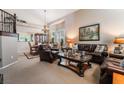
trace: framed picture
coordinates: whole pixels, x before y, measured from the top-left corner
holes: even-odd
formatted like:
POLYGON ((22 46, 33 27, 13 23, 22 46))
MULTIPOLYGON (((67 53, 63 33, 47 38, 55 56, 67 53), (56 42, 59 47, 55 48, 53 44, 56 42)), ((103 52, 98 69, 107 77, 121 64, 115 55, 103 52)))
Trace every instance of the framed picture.
POLYGON ((87 26, 83 27, 80 27, 79 30, 79 41, 99 41, 100 39, 100 33, 99 35, 100 31, 99 33, 100 25, 98 24, 95 24, 87 26))

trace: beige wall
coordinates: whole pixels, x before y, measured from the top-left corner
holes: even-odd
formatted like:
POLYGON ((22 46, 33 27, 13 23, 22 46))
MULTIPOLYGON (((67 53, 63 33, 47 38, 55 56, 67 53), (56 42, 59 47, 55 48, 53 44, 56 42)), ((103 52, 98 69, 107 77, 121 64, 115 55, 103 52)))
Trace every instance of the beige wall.
POLYGON ((1 55, 0 55, 2 59, 2 64, 0 65, 4 66, 8 65, 16 61, 17 59, 17 38, 15 37, 4 36, 0 36, 0 42, 1 40, 0 45, 1 45, 0 50, 1 55))
POLYGON ((28 42, 17 42, 17 50, 18 56, 23 55, 25 54, 23 53, 29 53, 30 51, 29 47, 28 42))
POLYGON ((96 10, 93 9, 87 10, 82 9, 78 11, 65 17, 66 29, 66 37, 69 38, 74 38, 77 42, 82 43, 108 43, 112 42, 112 40, 116 37, 120 36, 124 37, 124 10, 100 10, 102 9, 96 10), (98 23, 100 24, 100 41, 85 41, 85 42, 83 41, 79 42, 78 39, 79 27, 95 24, 98 23))
POLYGON ((75 22, 75 13, 71 14, 65 17, 65 29, 66 35, 66 39, 73 39, 77 38, 78 35, 77 34, 75 27, 76 27, 75 22))

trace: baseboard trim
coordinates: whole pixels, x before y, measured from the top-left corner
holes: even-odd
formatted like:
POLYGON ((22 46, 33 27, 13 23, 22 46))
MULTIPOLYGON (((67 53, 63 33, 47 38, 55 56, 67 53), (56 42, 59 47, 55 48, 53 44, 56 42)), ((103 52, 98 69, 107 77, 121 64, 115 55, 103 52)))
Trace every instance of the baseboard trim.
POLYGON ((2 70, 11 66, 19 62, 17 61, 14 62, 9 64, 0 68, 0 70, 2 70))

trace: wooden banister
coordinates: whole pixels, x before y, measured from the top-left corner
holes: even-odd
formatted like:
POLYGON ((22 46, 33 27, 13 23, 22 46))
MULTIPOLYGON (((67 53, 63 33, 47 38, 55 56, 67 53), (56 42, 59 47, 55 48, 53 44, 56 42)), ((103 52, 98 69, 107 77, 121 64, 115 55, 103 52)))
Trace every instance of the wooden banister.
POLYGON ((0 10, 0 28, 1 26, 0 31, 4 32, 15 33, 16 33, 16 14, 13 15, 1 9, 0 10))

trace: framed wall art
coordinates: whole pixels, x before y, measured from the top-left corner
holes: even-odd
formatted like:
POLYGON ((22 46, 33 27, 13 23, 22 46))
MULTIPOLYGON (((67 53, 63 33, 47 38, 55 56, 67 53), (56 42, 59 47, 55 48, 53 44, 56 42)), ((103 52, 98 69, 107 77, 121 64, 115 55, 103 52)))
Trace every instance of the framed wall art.
POLYGON ((99 41, 100 39, 100 33, 99 35, 100 31, 99 32, 100 28, 100 24, 95 24, 91 25, 82 27, 79 28, 79 41, 99 41))

